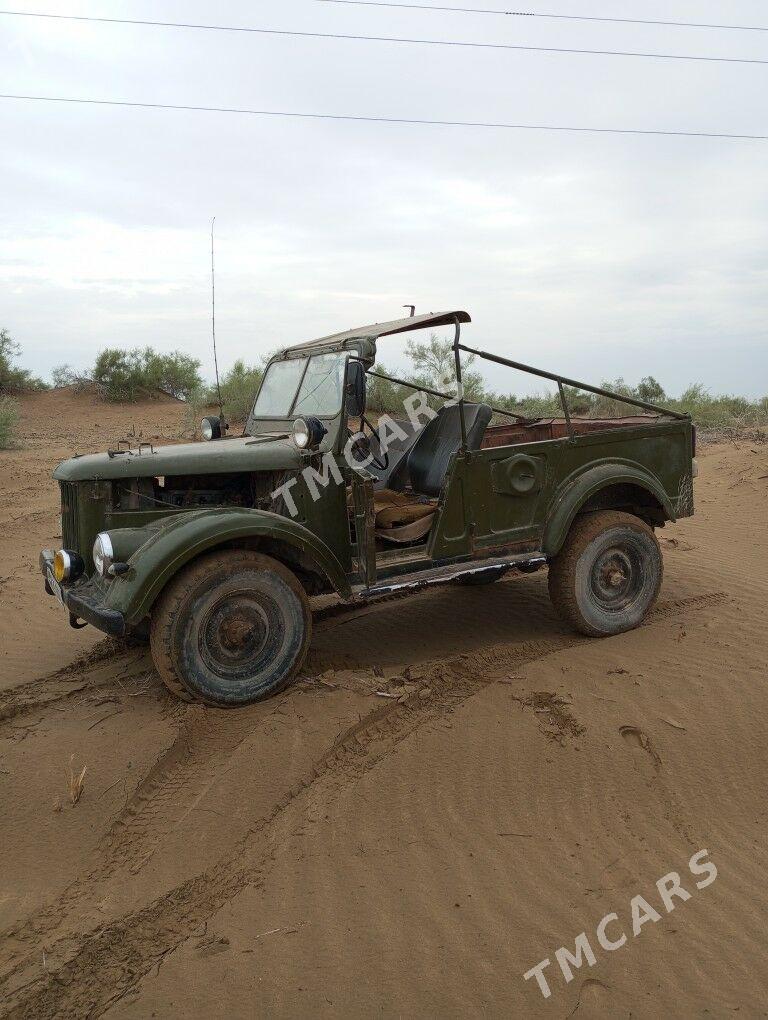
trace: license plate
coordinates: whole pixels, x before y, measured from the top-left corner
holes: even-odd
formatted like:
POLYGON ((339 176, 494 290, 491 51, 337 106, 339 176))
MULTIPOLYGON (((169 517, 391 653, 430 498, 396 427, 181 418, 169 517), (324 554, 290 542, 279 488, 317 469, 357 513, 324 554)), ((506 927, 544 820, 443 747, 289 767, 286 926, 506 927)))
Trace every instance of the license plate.
POLYGON ((46 575, 49 586, 55 596, 64 608, 65 604, 61 587, 54 577, 51 568, 47 566, 46 571, 46 575))

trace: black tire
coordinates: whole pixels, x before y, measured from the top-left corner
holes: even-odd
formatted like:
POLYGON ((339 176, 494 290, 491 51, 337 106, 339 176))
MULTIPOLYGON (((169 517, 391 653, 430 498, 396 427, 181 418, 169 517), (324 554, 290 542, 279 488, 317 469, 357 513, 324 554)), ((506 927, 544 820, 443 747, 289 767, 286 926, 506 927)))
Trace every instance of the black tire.
POLYGON ((663 561, 659 544, 652 529, 637 517, 623 512, 603 511, 577 518, 571 528, 563 548, 550 562, 548 579, 550 598, 559 615, 575 629, 588 636, 601 637, 624 632, 637 627, 652 609, 657 599, 663 578, 663 561))
POLYGON ((172 580, 153 609, 151 625, 151 650, 157 671, 169 690, 185 700, 193 700, 220 707, 239 707, 262 699, 284 688, 303 662, 311 636, 312 619, 308 598, 296 576, 280 562, 254 551, 230 549, 201 556, 172 580))

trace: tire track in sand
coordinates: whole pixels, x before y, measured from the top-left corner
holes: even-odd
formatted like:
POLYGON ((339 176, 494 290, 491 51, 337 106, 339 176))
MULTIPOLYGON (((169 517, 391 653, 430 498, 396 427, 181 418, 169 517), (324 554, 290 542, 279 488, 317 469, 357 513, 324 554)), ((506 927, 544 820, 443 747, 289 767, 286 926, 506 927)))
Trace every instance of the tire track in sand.
MULTIPOLYGON (((549 655, 591 640, 572 635, 555 635, 549 638, 428 663, 419 669, 419 678, 426 688, 405 702, 376 708, 358 724, 340 735, 326 754, 237 841, 233 849, 202 874, 189 879, 145 907, 85 933, 72 932, 55 941, 63 920, 75 912, 92 878, 83 875, 52 906, 10 933, 13 956, 1 987, 4 993, 7 1017, 91 1016, 100 1014, 189 936, 190 932, 247 885, 262 883, 279 845, 305 822, 309 807, 319 802, 326 805, 343 789, 395 750, 398 744, 423 724, 444 716, 507 673, 549 655), (54 973, 39 977, 40 942, 66 962, 54 973)), ((145 833, 153 830, 155 805, 175 803, 184 782, 183 756, 165 774, 162 770, 144 785, 138 815, 148 819, 143 833, 140 825, 116 857, 120 863, 142 861, 136 846, 146 847, 145 833)), ((208 744, 200 739, 200 755, 227 755, 227 743, 240 742, 254 723, 246 719, 240 726, 226 713, 226 726, 242 735, 225 737, 220 728, 208 744)), ((649 622, 678 613, 681 609, 719 604, 726 596, 717 591, 661 604, 649 622)), ((97 868, 98 876, 115 878, 108 855, 97 868)))

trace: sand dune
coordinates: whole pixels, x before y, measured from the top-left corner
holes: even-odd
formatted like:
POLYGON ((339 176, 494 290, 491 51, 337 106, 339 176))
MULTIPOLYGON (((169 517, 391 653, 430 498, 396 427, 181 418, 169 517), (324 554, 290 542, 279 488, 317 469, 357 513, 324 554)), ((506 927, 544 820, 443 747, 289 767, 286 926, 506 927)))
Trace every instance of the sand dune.
POLYGON ((260 706, 228 713, 180 705, 165 695, 143 648, 124 649, 84 632, 70 633, 53 608, 29 623, 27 610, 43 602, 32 566, 40 534, 55 529, 55 495, 41 480, 68 438, 62 428, 53 451, 45 444, 7 455, 22 473, 3 506, 15 551, 0 688, 0 788, 4 807, 0 848, 0 1015, 9 1017, 294 1016, 765 1016, 765 797, 768 782, 765 613, 768 447, 740 443, 707 449, 700 458, 696 517, 662 531, 667 573, 659 605, 644 627, 598 643, 567 632, 549 607, 543 572, 480 588, 447 587, 353 611, 321 610, 305 675, 289 690, 260 706), (596 956, 566 983, 554 956, 585 931, 596 956), (667 913, 655 882, 674 870, 691 897, 667 913), (88 766, 82 798, 73 808, 67 800, 65 775, 71 755, 88 766), (687 861, 703 848, 718 868, 717 880, 698 890, 687 861), (629 934, 626 944, 612 952, 599 947, 595 927, 609 911, 619 915, 610 932, 629 934), (629 901, 641 894, 661 916, 632 936, 629 901), (551 997, 522 975, 546 956, 551 997), (56 672, 79 648, 83 658, 56 672))

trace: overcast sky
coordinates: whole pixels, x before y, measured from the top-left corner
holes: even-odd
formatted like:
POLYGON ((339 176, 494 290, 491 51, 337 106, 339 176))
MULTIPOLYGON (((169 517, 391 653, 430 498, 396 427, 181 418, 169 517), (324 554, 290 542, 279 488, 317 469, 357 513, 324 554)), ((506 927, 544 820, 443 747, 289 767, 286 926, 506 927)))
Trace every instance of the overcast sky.
MULTIPOLYGON (((222 367, 316 335, 399 316, 403 303, 415 302, 418 312, 463 307, 474 317, 466 341, 588 381, 654 374, 671 394, 698 380, 715 392, 768 393, 768 142, 565 134, 302 120, 0 101, 0 321, 23 346, 23 363, 44 375, 62 361, 85 368, 104 345, 180 349, 199 358, 210 376, 209 222, 217 216, 217 329, 222 367)), ((465 49, 67 22, 0 16, 0 92, 384 116, 768 134, 768 66, 465 49)), ((326 4, 304 0, 273 2, 15 0, 14 9, 350 33, 768 58, 768 33, 614 25, 326 4)), ((768 25, 764 1, 542 0, 526 10, 768 25)), ((511 370, 492 369, 485 374, 495 390, 524 392, 531 385, 511 370)), ((394 369, 404 366, 402 341, 381 343, 380 358, 394 369)), ((508 6, 505 0, 483 0, 476 7, 508 6)))

